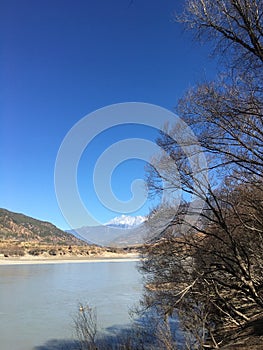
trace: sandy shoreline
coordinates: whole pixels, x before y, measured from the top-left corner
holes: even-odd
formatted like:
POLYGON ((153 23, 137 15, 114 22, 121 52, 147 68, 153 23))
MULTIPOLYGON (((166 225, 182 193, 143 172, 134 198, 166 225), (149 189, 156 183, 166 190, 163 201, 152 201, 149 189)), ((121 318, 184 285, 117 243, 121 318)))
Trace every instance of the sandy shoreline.
POLYGON ((125 262, 140 261, 140 256, 133 254, 126 254, 128 255, 110 256, 97 256, 86 258, 88 257, 60 257, 56 258, 52 257, 33 257, 29 256, 21 257, 0 257, 0 266, 9 265, 37 264, 48 264, 77 263, 81 263, 104 262, 125 262))

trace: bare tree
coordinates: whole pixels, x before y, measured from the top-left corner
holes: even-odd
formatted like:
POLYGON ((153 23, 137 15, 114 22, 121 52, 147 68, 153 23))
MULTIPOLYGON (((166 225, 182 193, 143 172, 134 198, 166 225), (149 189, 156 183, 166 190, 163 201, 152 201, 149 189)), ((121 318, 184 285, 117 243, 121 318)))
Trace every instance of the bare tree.
MULTIPOLYGON (((242 174, 262 176, 263 166, 263 102, 262 95, 263 89, 260 93, 258 85, 254 89, 253 82, 232 82, 232 84, 227 84, 222 81, 215 83, 208 83, 200 85, 196 88, 189 91, 187 94, 179 103, 177 111, 192 128, 197 136, 200 143, 210 160, 210 169, 223 168, 222 164, 227 170, 242 169, 242 174)), ((166 144, 166 139, 162 141, 166 144)))
POLYGON ((217 0, 213 1, 207 0, 188 0, 183 14, 177 17, 178 20, 188 25, 189 29, 195 29, 196 36, 200 39, 207 39, 211 40, 215 43, 220 55, 230 51, 235 57, 232 56, 231 62, 236 64, 240 63, 248 68, 248 62, 253 63, 253 68, 257 67, 258 63, 263 61, 263 31, 262 18, 263 4, 261 0, 217 0))
MULTIPOLYGON (((161 173, 151 166, 148 170, 148 184, 153 194, 162 192, 165 188, 161 180, 171 189, 183 192, 182 203, 176 210, 173 218, 152 244, 146 244, 142 266, 146 281, 146 289, 144 303, 147 307, 155 307, 168 318, 176 312, 186 333, 186 346, 192 349, 216 348, 227 342, 226 329, 242 326, 263 312, 263 224, 262 219, 263 199, 263 97, 262 74, 263 70, 263 0, 188 0, 185 11, 180 17, 180 21, 195 29, 198 38, 208 38, 216 44, 217 51, 227 64, 216 82, 203 83, 192 89, 179 101, 177 112, 192 129, 200 142, 201 147, 195 147, 195 140, 187 138, 178 143, 176 126, 166 126, 156 142, 177 165, 177 174, 169 173, 169 167, 161 173), (193 171, 189 153, 203 152, 207 159, 207 167, 199 167, 198 173, 193 171), (200 211, 200 202, 204 206, 200 211), (209 177, 205 176, 209 170, 209 177)), ((159 168, 165 169, 167 156, 158 157, 159 168)))
POLYGON ((263 103, 263 0, 187 0, 185 12, 180 16, 180 21, 187 24, 190 28, 194 28, 198 38, 209 38, 218 49, 219 57, 225 57, 227 62, 226 68, 221 74, 217 81, 200 84, 196 87, 189 90, 187 94, 179 101, 177 112, 195 132, 204 151, 214 156, 211 166, 218 167, 222 165, 230 167, 242 167, 242 172, 262 176, 263 144, 262 126, 263 103))
POLYGON ((97 325, 97 318, 96 311, 88 305, 79 304, 79 311, 77 315, 74 319, 75 331, 80 344, 80 350, 97 350, 96 340, 97 332, 98 332, 97 325))
POLYGON ((192 225, 191 230, 178 232, 176 227, 185 221, 185 209, 177 213, 173 221, 154 244, 145 244, 145 254, 142 263, 142 270, 145 275, 146 294, 144 302, 147 307, 157 307, 163 315, 171 316, 176 311, 179 317, 183 328, 187 331, 189 348, 194 344, 198 349, 207 346, 207 338, 214 347, 225 341, 222 331, 230 327, 244 325, 263 311, 263 276, 262 271, 263 265, 263 229, 261 220, 263 198, 262 188, 254 193, 255 188, 240 185, 231 189, 225 185, 217 196, 209 197, 198 226, 192 225))

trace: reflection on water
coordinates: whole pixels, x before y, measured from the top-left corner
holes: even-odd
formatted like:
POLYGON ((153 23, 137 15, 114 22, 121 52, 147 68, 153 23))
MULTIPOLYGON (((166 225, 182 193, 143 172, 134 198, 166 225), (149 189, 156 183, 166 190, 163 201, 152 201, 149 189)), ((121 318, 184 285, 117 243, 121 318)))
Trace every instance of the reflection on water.
POLYGON ((129 322, 129 309, 138 301, 141 294, 141 287, 140 276, 136 268, 136 262, 100 262, 33 265, 0 266, 0 328, 1 350, 29 350, 52 339, 69 339, 73 338, 72 319, 77 310, 78 303, 88 303, 96 307, 99 326, 104 328, 116 325, 122 325, 129 322))

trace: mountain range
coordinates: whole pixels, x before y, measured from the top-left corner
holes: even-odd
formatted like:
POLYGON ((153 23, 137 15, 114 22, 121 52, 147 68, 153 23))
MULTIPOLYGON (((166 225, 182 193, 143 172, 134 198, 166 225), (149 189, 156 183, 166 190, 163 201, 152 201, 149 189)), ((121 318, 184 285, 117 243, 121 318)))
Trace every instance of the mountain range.
POLYGON ((0 209, 0 241, 3 242, 30 243, 34 245, 53 245, 78 246, 95 245, 105 247, 115 247, 119 248, 130 247, 136 247, 142 245, 149 234, 149 229, 146 217, 142 216, 131 216, 123 215, 114 218, 105 224, 97 226, 87 226, 65 231, 61 230, 54 225, 48 222, 38 220, 20 213, 15 213, 5 209, 0 209))
POLYGON ((13 240, 20 242, 35 242, 43 244, 52 244, 75 245, 86 245, 86 242, 58 228, 54 225, 48 222, 38 220, 20 213, 15 213, 5 209, 0 209, 0 240, 4 241, 13 240))
MULTIPOLYGON (((95 244, 96 238, 90 243, 81 236, 77 237, 68 232, 61 230, 54 225, 48 222, 35 219, 20 213, 15 213, 5 209, 0 209, 0 257, 5 258, 17 256, 37 256, 45 259, 51 256, 61 257, 65 258, 80 257, 115 256, 119 254, 138 253, 131 248, 127 248, 123 249, 116 246, 114 248, 108 247, 101 247, 95 244)), ((117 224, 118 220, 111 222, 112 226, 117 224)), ((124 224, 122 217, 120 225, 124 224)), ((117 229, 112 227, 110 229, 117 229)))
POLYGON ((120 246, 118 247, 137 246, 143 244, 144 241, 147 234, 148 228, 146 224, 146 217, 142 216, 130 216, 122 215, 122 216, 114 218, 105 224, 97 226, 85 226, 72 230, 65 231, 72 234, 76 237, 84 240, 90 244, 92 243, 103 246, 120 246))

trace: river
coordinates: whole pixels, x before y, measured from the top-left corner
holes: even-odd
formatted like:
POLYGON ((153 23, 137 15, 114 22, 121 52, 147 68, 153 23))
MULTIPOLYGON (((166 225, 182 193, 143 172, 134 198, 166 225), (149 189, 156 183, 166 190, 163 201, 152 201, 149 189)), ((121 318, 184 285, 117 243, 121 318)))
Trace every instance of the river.
POLYGON ((79 312, 78 303, 88 303, 96 309, 99 328, 105 329, 130 324, 129 311, 139 300, 142 290, 141 276, 136 268, 137 261, 111 261, 78 263, 15 265, 8 265, 0 266, 0 350, 48 350, 53 348, 59 349, 59 346, 54 344, 70 343, 74 336, 73 318, 79 312))

